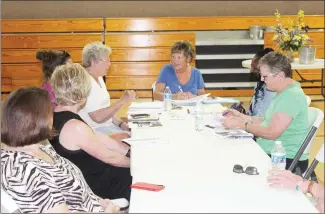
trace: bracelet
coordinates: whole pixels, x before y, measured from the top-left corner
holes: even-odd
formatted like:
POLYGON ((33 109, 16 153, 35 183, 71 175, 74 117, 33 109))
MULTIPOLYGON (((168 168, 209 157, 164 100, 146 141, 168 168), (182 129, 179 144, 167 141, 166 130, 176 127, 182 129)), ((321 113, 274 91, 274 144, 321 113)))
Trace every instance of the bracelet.
POLYGON ((249 122, 247 120, 245 123, 245 131, 248 132, 247 127, 247 126, 249 122))
POLYGON ((249 123, 253 124, 252 121, 246 121, 245 124, 245 131, 248 132, 248 126, 247 128, 248 123, 249 123))
POLYGON ((304 180, 299 181, 296 186, 296 190, 299 191, 300 191, 300 185, 306 180, 302 179, 304 180))

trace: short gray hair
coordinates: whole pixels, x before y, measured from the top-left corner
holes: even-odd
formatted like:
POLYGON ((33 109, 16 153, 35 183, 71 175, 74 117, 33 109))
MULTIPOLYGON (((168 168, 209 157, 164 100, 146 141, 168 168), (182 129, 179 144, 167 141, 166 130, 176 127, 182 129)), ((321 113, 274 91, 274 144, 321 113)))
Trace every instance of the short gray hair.
POLYGON ((275 52, 271 52, 263 56, 259 61, 259 66, 264 65, 266 65, 269 69, 270 73, 274 73, 273 74, 282 72, 284 73, 286 77, 292 77, 292 73, 291 64, 288 58, 284 55, 280 53, 275 52))
POLYGON ((64 65, 58 66, 54 71, 51 77, 51 83, 55 96, 55 102, 59 105, 67 106, 71 106, 79 103, 88 97, 91 89, 91 81, 90 76, 86 70, 78 63, 74 63, 70 64, 69 63, 64 65))
POLYGON ((99 41, 97 42, 88 43, 83 49, 82 54, 82 63, 85 68, 87 68, 91 66, 92 61, 94 61, 96 62, 102 59, 106 56, 111 54, 111 48, 103 44, 103 43, 99 41))

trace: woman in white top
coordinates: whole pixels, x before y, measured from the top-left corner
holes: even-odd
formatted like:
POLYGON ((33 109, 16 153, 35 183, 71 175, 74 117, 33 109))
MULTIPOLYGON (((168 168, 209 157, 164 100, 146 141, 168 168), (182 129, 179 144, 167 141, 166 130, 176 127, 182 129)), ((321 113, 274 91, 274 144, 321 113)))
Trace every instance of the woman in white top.
POLYGON ((124 105, 132 101, 135 97, 135 91, 126 91, 120 100, 111 105, 110 102, 110 96, 106 88, 103 78, 107 73, 111 64, 110 59, 111 49, 100 41, 87 44, 83 49, 82 56, 82 62, 84 67, 90 75, 92 87, 84 108, 78 113, 81 117, 93 130, 108 134, 115 139, 120 138, 129 137, 128 133, 129 129, 128 124, 116 116, 116 112, 124 105))

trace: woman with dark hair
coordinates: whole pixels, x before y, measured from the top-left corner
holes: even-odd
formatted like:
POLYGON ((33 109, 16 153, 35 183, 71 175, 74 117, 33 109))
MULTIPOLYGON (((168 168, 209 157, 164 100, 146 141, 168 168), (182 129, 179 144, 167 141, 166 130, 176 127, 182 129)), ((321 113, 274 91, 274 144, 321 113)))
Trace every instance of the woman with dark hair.
POLYGON ((275 97, 276 93, 268 90, 265 84, 261 79, 260 72, 258 65, 259 61, 262 57, 270 52, 274 51, 273 49, 269 48, 265 48, 265 49, 258 52, 256 54, 252 60, 251 65, 251 72, 256 74, 258 78, 257 84, 254 88, 254 94, 252 98, 251 99, 248 111, 248 116, 264 117, 265 112, 269 106, 273 98, 275 97))
POLYGON ((49 92, 52 105, 53 109, 56 107, 55 100, 55 96, 53 92, 53 90, 49 82, 50 79, 52 74, 57 66, 66 64, 67 63, 72 63, 71 57, 69 53, 63 50, 41 50, 36 53, 36 58, 41 61, 42 61, 42 69, 44 78, 44 82, 42 86, 42 88, 48 91, 49 92))
POLYGON ((44 141, 55 135, 52 128, 53 118, 53 112, 50 101, 49 95, 46 91, 36 87, 18 89, 11 93, 5 101, 2 112, 1 123, 1 140, 3 143, 1 146, 1 191, 5 191, 14 201, 22 213, 59 213, 82 212, 86 213, 93 212, 116 212, 117 207, 109 200, 101 198, 94 194, 86 182, 80 169, 68 160, 62 157, 55 152, 52 147, 42 145, 44 141))
POLYGON ((171 48, 171 63, 163 67, 159 75, 155 88, 153 96, 155 100, 163 100, 163 95, 164 91, 167 86, 169 87, 172 93, 172 99, 180 100, 181 99, 188 99, 195 96, 205 94, 205 88, 204 81, 202 75, 198 69, 190 65, 190 62, 194 59, 195 55, 195 51, 193 46, 189 42, 185 41, 179 41, 174 44, 171 48))

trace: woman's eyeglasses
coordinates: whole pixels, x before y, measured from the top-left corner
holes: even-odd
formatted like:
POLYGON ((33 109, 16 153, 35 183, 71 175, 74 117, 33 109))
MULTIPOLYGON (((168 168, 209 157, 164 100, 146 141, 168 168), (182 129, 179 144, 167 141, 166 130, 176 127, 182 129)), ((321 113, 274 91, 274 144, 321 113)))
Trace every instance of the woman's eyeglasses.
POLYGON ((234 164, 233 171, 233 172, 238 173, 245 173, 249 175, 259 175, 259 174, 256 167, 250 166, 246 167, 245 171, 243 167, 243 166, 236 164, 235 166, 234 164))

